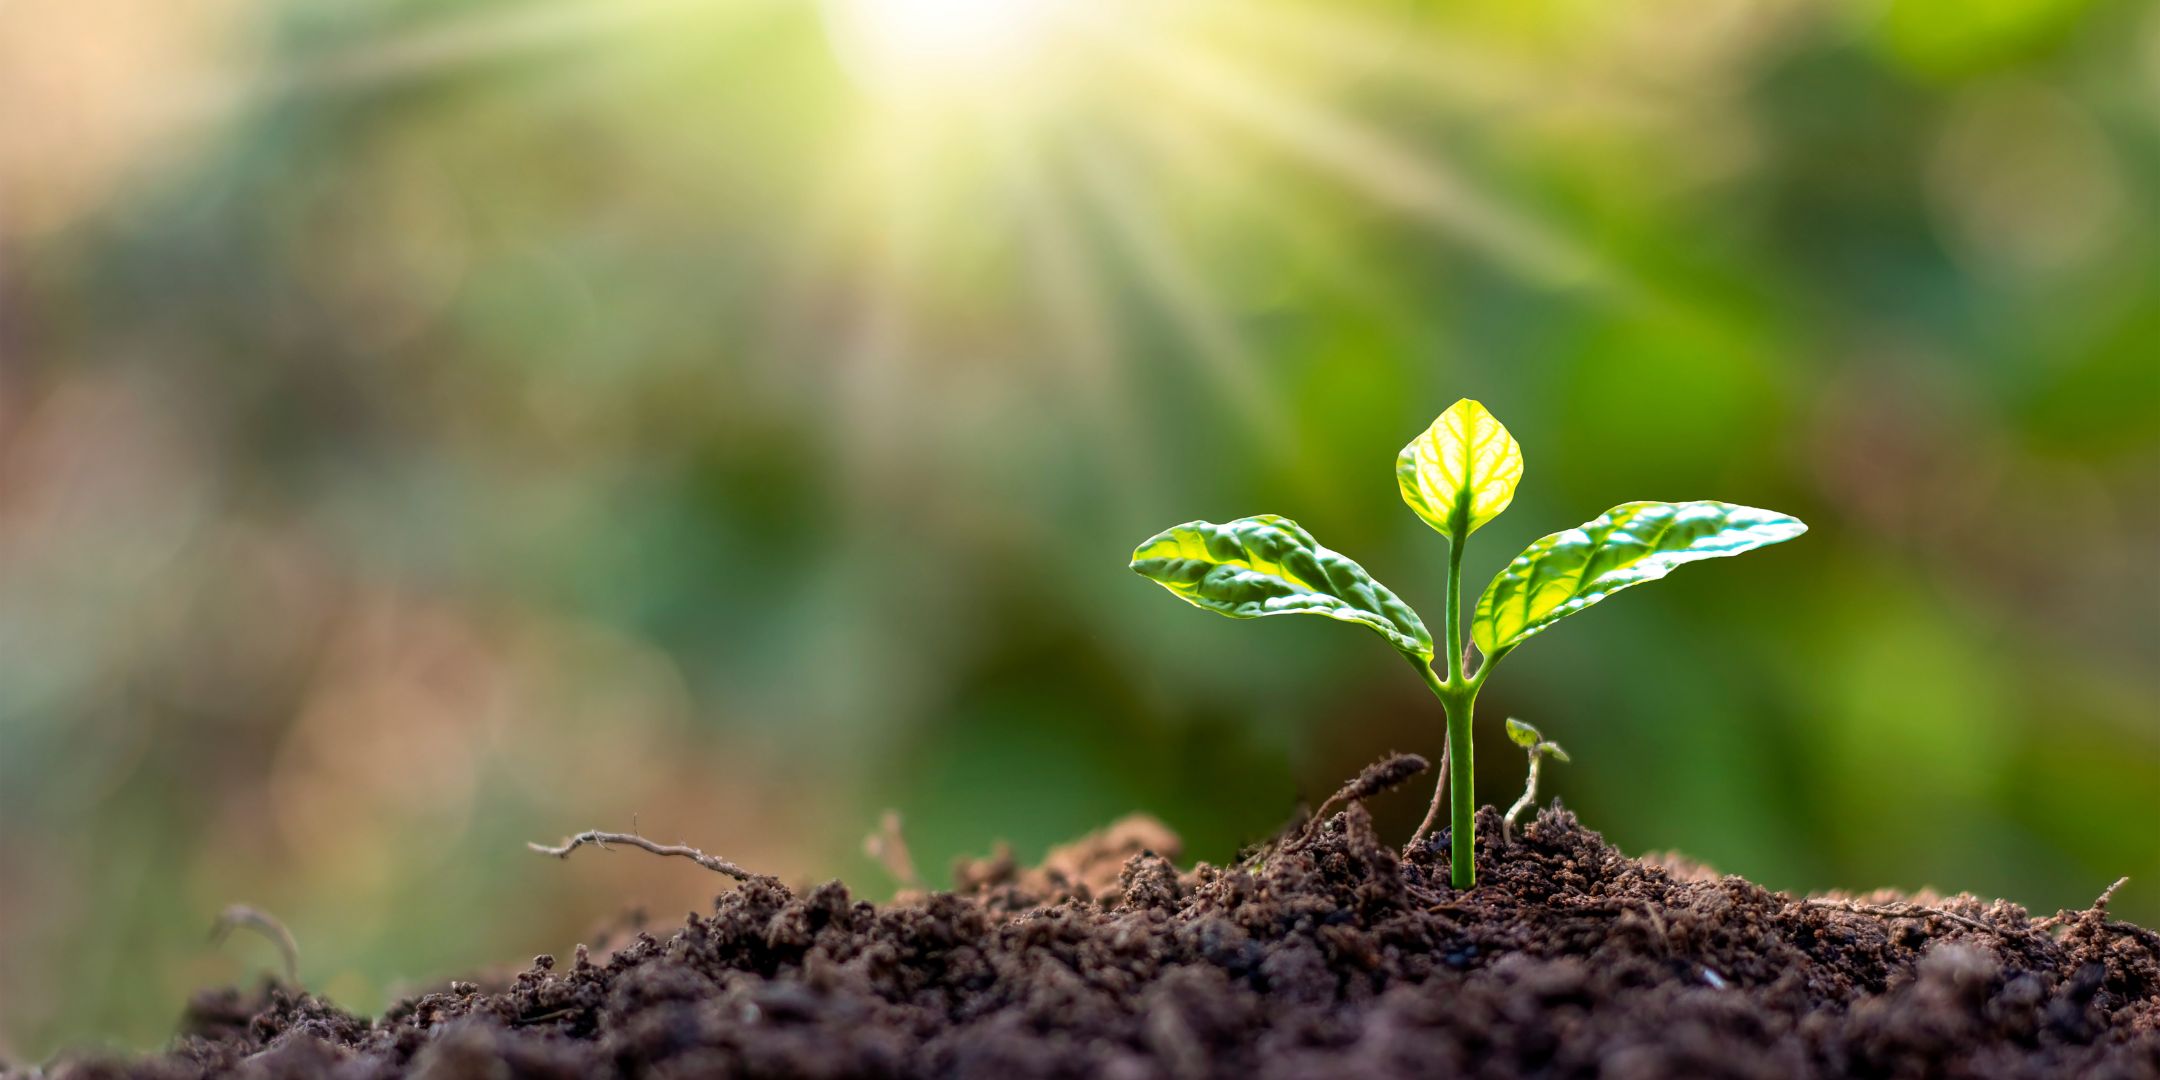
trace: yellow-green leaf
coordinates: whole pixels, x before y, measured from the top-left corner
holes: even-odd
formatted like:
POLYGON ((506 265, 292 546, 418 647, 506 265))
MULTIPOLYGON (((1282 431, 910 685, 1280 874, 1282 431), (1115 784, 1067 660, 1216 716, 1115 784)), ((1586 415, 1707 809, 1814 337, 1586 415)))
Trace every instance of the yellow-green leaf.
POLYGON ((1680 564, 1731 555, 1801 536, 1807 527, 1795 518, 1775 512, 1715 501, 1679 503, 1633 502, 1617 506, 1582 526, 1547 536, 1531 544, 1494 578, 1477 603, 1472 636, 1480 651, 1490 657, 1623 589, 1663 577, 1680 564))
POLYGON ((1534 726, 1509 716, 1505 721, 1505 731, 1511 741, 1525 749, 1534 747, 1543 740, 1543 736, 1534 726))
POLYGON ((1352 560, 1319 544, 1292 519, 1262 514, 1221 524, 1195 521, 1166 530, 1137 547, 1130 568, 1192 604, 1237 619, 1283 614, 1315 614, 1370 627, 1398 649, 1429 659, 1433 652, 1432 639, 1417 614, 1352 560))
POLYGON ((1505 720, 1506 733, 1511 741, 1533 753, 1552 757, 1564 763, 1572 761, 1565 750, 1558 744, 1545 739, 1541 732, 1532 725, 1511 717, 1505 720))
POLYGON ((1398 484, 1405 502, 1431 527, 1458 543, 1503 511, 1511 502, 1524 468, 1520 447, 1504 426, 1477 401, 1462 398, 1441 414, 1426 431, 1406 445, 1397 457, 1398 484))

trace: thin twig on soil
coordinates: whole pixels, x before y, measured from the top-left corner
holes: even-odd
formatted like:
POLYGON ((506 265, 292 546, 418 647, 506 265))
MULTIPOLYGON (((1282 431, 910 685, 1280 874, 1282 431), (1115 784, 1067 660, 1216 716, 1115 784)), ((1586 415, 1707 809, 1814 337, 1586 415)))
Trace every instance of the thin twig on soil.
POLYGON ((1416 849, 1437 823, 1446 808, 1446 790, 1450 767, 1451 746, 1444 742, 1438 769, 1439 778, 1436 784, 1434 796, 1427 814, 1402 851, 1406 856, 1416 849))
POLYGON ((1853 901, 1828 898, 1810 898, 1802 902, 1806 906, 1824 908, 1884 918, 1909 918, 1920 919, 1936 917, 1982 932, 2001 934, 1997 927, 1973 918, 1945 910, 1906 902, 1887 904, 1861 904, 1853 901))
POLYGON ((2116 892, 2130 880, 2128 876, 2122 876, 2115 881, 2102 891, 2091 906, 2093 910, 2105 912, 2116 892))
POLYGON ((687 858, 705 868, 741 881, 749 881, 759 876, 730 861, 682 844, 668 845, 660 844, 635 834, 589 830, 567 838, 562 844, 552 847, 529 841, 528 848, 537 853, 565 859, 577 848, 590 845, 606 850, 609 844, 621 844, 640 848, 655 855, 687 858))
POLYGON ((887 809, 881 816, 879 829, 866 837, 863 844, 865 854, 878 861, 903 889, 920 890, 923 884, 904 839, 901 816, 897 810, 887 809))
POLYGON ((559 1008, 533 1015, 521 1015, 512 1020, 512 1026, 523 1027, 547 1022, 583 1012, 582 1007, 573 1005, 559 1008))
POLYGON ((2160 936, 2149 930, 2131 923, 2106 921, 2106 910, 2115 893, 2130 880, 2127 875, 2119 878, 2102 892, 2092 906, 2091 910, 2099 915, 2103 930, 2135 938, 2151 948, 2160 943, 2160 936))
POLYGON ((228 905, 219 915, 210 932, 211 945, 221 945, 236 928, 245 928, 253 931, 273 943, 280 953, 287 985, 296 987, 300 985, 298 975, 298 949, 296 939, 279 919, 260 909, 244 904, 228 905))
POLYGON ((1322 803, 1307 822, 1302 832, 1308 833, 1327 817, 1336 805, 1364 801, 1394 788, 1426 771, 1431 766, 1427 760, 1417 754, 1390 754, 1389 756, 1368 766, 1322 803))
POLYGON ((2128 924, 2106 924, 2106 911, 2116 892, 2130 880, 2128 876, 2122 876, 2105 888, 2088 908, 2080 911, 2060 910, 2054 915, 2034 921, 2033 925, 2044 930, 2051 931, 2069 922, 2083 920, 2097 916, 2102 926, 2112 930, 2128 924))

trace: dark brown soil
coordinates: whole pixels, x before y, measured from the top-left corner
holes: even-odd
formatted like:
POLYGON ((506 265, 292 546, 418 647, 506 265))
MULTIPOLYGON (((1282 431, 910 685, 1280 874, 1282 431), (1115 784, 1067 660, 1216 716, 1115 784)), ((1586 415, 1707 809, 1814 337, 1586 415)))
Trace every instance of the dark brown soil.
POLYGON ((1676 862, 1627 859, 1557 808, 1509 842, 1490 808, 1481 819, 1480 886, 1460 893, 1445 885, 1445 836, 1404 861, 1355 805, 1313 831, 1262 847, 1236 867, 1178 870, 1164 857, 1176 842, 1158 826, 1136 818, 1020 872, 1005 858, 961 867, 961 893, 915 896, 876 908, 832 883, 798 894, 767 878, 750 881, 664 939, 642 934, 604 960, 544 958, 492 991, 465 984, 405 1002, 371 1023, 311 996, 273 988, 250 1000, 230 991, 198 998, 171 1050, 153 1059, 61 1065, 67 1076, 586 1077, 590 1076, 1267 1078, 1272 1077, 2160 1077, 2160 934, 2105 919, 2104 907, 2036 921, 2014 905, 1962 897, 1801 901, 1676 862))

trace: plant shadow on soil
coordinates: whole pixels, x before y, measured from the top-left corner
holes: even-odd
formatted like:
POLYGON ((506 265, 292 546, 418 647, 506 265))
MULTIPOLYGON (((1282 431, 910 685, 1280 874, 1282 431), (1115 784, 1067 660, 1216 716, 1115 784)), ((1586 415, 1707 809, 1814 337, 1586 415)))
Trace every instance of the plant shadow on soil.
POLYGON ((2106 918, 2105 904, 2040 920, 2006 901, 1878 895, 1850 901, 1798 900, 1681 861, 1626 858, 1556 805, 1509 839, 1491 807, 1480 812, 1479 886, 1450 889, 1444 832, 1404 856, 1378 838, 1360 804, 1290 831, 1226 867, 1175 867, 1176 838, 1152 819, 1130 818, 1020 869, 1008 858, 962 862, 953 893, 907 893, 884 907, 856 901, 837 882, 798 892, 756 875, 664 939, 642 932, 600 961, 582 944, 568 965, 547 957, 489 990, 464 982, 401 1003, 372 1023, 285 987, 199 994, 171 1048, 155 1057, 60 1062, 52 1072, 73 1077, 589 1077, 593 1076, 1270 1078, 1277 1077, 2160 1077, 2160 934, 2106 918))

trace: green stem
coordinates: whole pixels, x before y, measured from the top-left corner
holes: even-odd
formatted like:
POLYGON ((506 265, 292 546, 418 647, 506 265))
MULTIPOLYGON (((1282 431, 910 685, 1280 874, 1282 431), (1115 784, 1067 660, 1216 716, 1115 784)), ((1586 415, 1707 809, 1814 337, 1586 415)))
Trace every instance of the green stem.
POLYGON ((1474 887, 1475 796, 1472 719, 1477 686, 1465 677, 1463 662, 1461 588, 1463 556, 1469 529, 1459 525, 1449 544, 1450 552, 1446 585, 1445 650, 1445 677, 1442 681, 1426 664, 1423 671, 1429 687, 1440 697, 1446 716, 1449 775, 1451 880, 1457 890, 1474 887))
POLYGON ((1458 537, 1450 541, 1450 556, 1446 587, 1447 613, 1445 623, 1446 657, 1446 684, 1451 687, 1458 684, 1462 676, 1463 648, 1461 622, 1461 594, 1462 561, 1466 537, 1458 537))
POLYGON ((1450 877, 1455 889, 1468 889, 1475 885, 1474 847, 1475 841, 1475 809, 1472 722, 1476 692, 1476 685, 1458 681, 1452 686, 1442 680, 1429 663, 1416 662, 1420 672, 1428 686, 1443 705, 1447 721, 1448 771, 1447 783, 1450 808, 1450 877))
POLYGON ((1450 539, 1444 650, 1444 675, 1435 669, 1430 659, 1407 654, 1445 710, 1447 733, 1447 776, 1444 781, 1450 806, 1450 878, 1455 889, 1469 889, 1475 886, 1475 815, 1473 721, 1475 699, 1494 664, 1506 650, 1486 658, 1473 678, 1465 670, 1461 600, 1462 559, 1469 529, 1461 526, 1450 539))
POLYGON ((1475 828, 1475 809, 1472 723, 1475 695, 1473 691, 1443 698, 1450 741, 1451 881, 1456 889, 1472 889, 1476 879, 1474 860, 1475 828))

